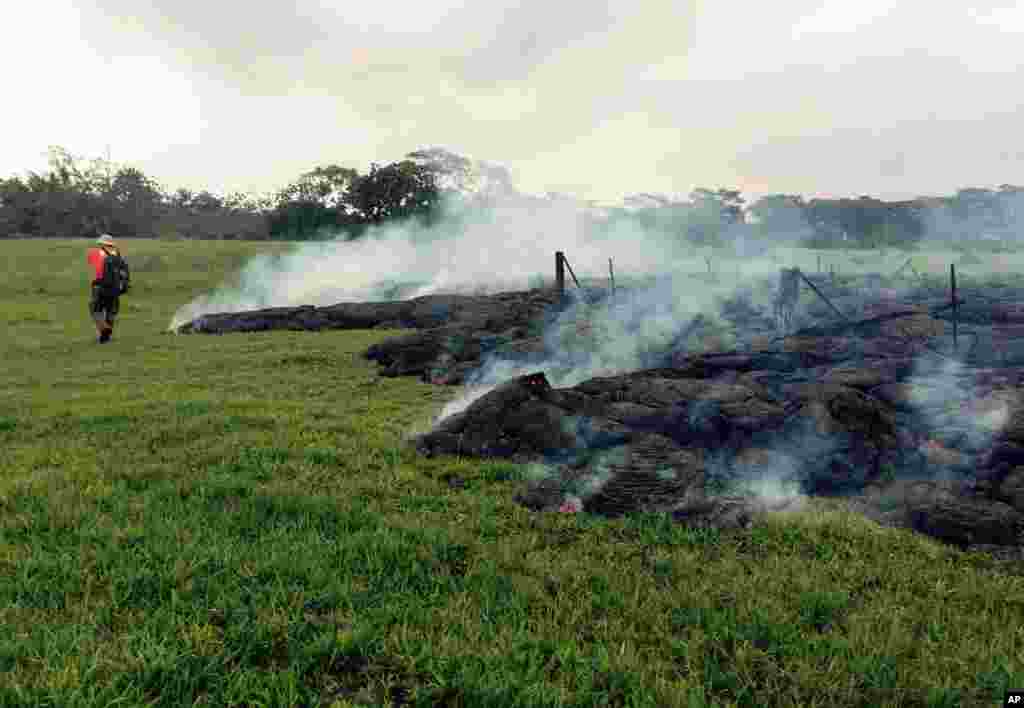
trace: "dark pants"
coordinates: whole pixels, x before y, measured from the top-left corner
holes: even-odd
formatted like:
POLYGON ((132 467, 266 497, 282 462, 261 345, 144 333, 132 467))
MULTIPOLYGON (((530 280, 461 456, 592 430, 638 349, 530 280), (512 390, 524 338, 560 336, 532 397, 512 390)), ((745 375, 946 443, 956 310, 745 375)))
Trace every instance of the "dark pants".
POLYGON ((99 285, 93 284, 89 307, 92 318, 99 323, 105 322, 112 328, 119 310, 119 297, 107 295, 101 292, 99 285))

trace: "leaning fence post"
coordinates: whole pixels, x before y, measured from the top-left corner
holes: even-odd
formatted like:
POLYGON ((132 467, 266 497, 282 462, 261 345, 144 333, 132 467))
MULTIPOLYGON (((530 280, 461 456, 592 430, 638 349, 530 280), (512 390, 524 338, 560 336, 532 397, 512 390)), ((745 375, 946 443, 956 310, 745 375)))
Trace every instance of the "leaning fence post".
POLYGON ((912 257, 907 259, 902 266, 901 264, 900 268, 890 277, 895 278, 900 275, 907 266, 911 264, 912 257))
POLYGON ((565 292, 565 281, 564 258, 564 254, 560 251, 555 251, 555 273, 556 287, 559 298, 564 298, 565 292))
POLYGON ((565 266, 568 270, 571 277, 579 290, 583 290, 581 285, 576 277, 571 265, 565 257, 563 252, 562 261, 565 266))
POLYGON ((822 293, 818 289, 811 280, 808 279, 798 268, 794 268, 795 273, 794 278, 798 277, 806 282, 811 289, 816 294, 843 320, 849 321, 849 318, 845 315, 822 293))

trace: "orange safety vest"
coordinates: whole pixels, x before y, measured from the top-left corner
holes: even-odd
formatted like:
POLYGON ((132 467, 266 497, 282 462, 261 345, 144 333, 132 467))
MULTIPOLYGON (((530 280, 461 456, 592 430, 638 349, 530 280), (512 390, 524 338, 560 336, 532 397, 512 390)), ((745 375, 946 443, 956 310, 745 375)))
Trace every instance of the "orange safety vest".
POLYGON ((105 259, 106 261, 107 251, 101 247, 89 249, 87 257, 87 261, 94 268, 95 274, 94 282, 101 280, 103 276, 105 259))

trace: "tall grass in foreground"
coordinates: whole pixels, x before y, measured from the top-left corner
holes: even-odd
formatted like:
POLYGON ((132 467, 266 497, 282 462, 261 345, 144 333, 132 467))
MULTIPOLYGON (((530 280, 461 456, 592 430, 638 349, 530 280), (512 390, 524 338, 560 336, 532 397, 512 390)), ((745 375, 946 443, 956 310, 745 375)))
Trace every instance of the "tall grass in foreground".
POLYGON ((458 392, 405 379, 381 379, 360 352, 389 332, 273 333, 216 337, 165 335, 166 324, 179 305, 217 284, 264 244, 129 242, 125 253, 137 268, 114 343, 97 347, 86 311, 85 242, 19 241, 4 245, 0 394, 0 706, 681 706, 995 706, 1006 687, 1024 687, 1024 583, 1019 570, 831 510, 824 504, 736 535, 690 530, 652 515, 609 521, 578 515, 533 515, 510 501, 521 474, 516 466, 455 459, 423 460, 402 444, 408 432, 422 426, 458 392))

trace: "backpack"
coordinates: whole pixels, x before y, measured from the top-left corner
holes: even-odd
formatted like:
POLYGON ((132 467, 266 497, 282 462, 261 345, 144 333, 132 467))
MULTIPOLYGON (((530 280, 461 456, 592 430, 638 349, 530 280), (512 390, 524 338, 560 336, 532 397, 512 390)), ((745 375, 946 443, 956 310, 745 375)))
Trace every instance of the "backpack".
POLYGON ((100 291, 107 297, 115 297, 125 294, 130 288, 130 271, 126 260, 119 254, 107 254, 104 263, 103 275, 99 282, 100 291))

